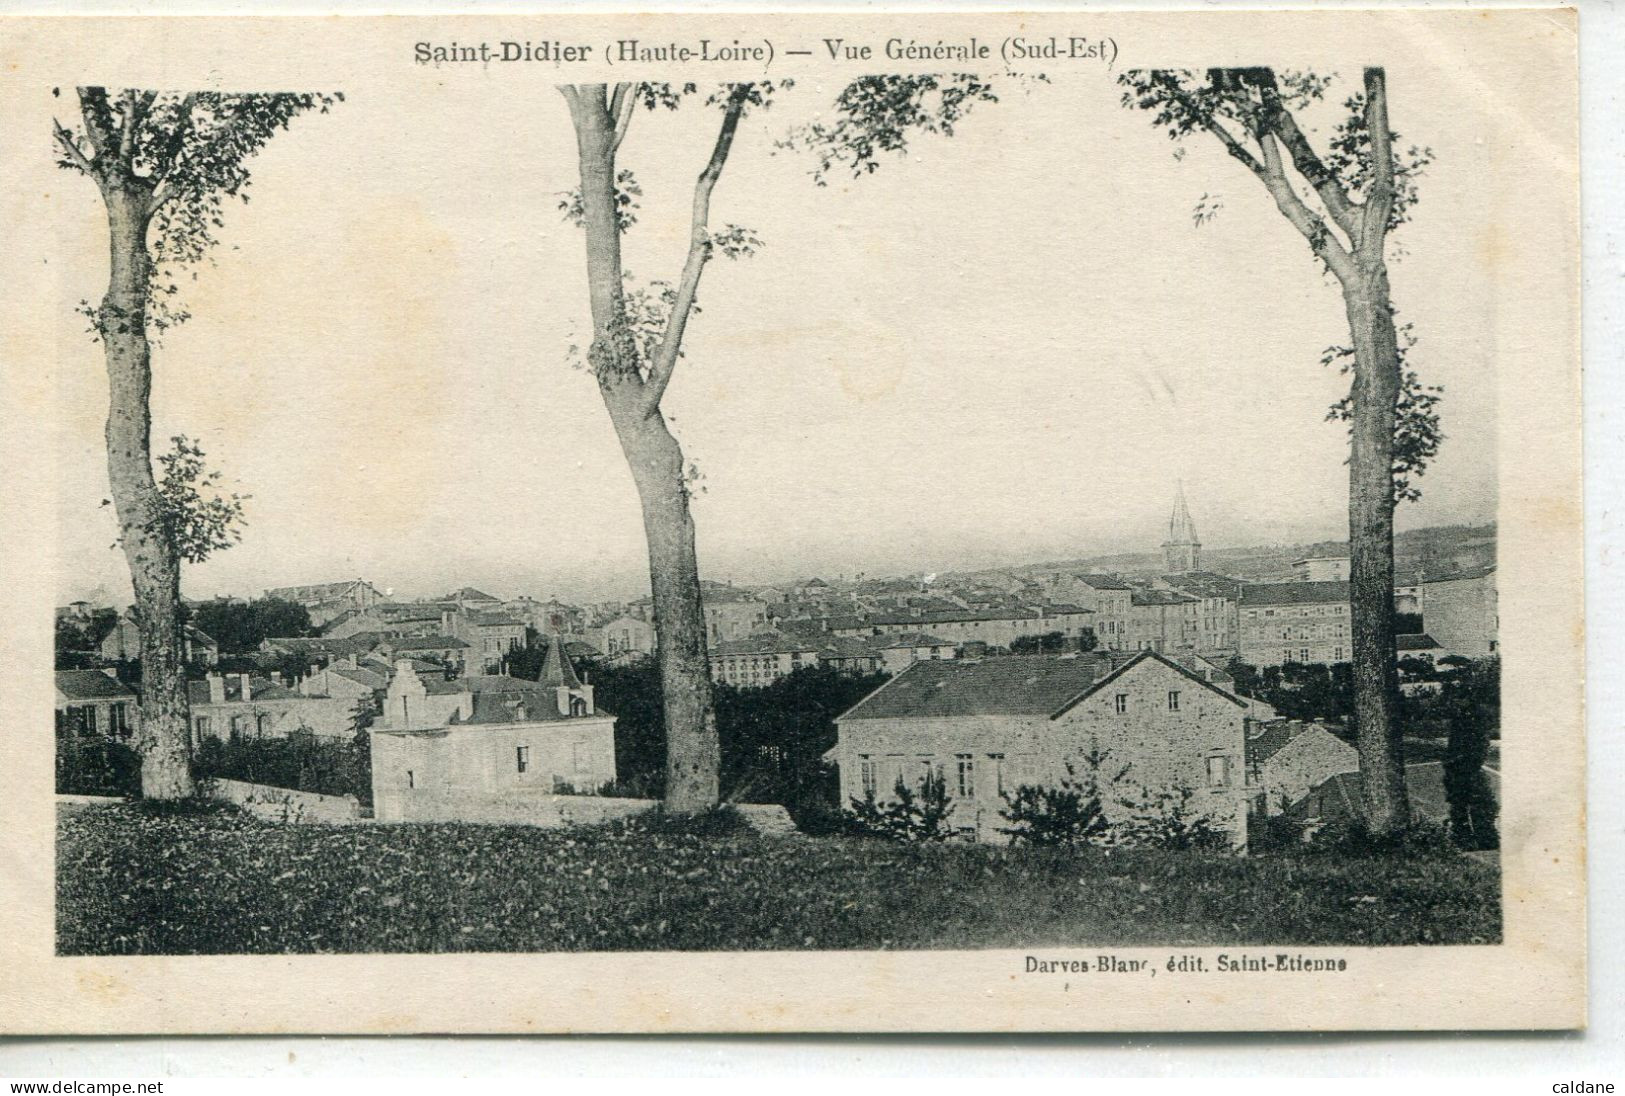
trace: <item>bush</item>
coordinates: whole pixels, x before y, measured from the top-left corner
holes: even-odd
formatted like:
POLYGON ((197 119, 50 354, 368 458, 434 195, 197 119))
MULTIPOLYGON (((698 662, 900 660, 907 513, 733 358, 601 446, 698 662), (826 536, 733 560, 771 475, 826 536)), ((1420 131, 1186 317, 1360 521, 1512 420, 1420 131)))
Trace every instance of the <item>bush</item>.
POLYGON ((1169 850, 1226 851, 1234 846, 1229 832, 1220 828, 1195 803, 1197 792, 1187 784, 1175 784, 1161 789, 1140 788, 1138 797, 1128 803, 1131 810, 1129 817, 1117 827, 1114 835, 1121 844, 1169 850))
POLYGON ((1110 832, 1110 826, 1103 809, 1098 778, 1099 764, 1093 765, 1088 776, 1080 781, 1071 762, 1066 762, 1066 777, 1054 785, 1020 784, 1013 793, 1004 793, 1006 805, 999 813, 1012 824, 998 831, 1010 836, 1014 842, 1038 846, 1054 846, 1103 843, 1110 832))
POLYGON ((900 776, 894 787, 894 800, 878 801, 871 790, 863 799, 852 799, 851 825, 858 835, 912 843, 939 842, 946 840, 953 832, 947 821, 951 808, 943 774, 933 771, 922 778, 916 789, 910 789, 900 776))
POLYGON ((722 804, 707 811, 695 814, 679 814, 669 813, 660 807, 610 823, 610 827, 622 832, 674 837, 712 838, 739 836, 755 832, 732 805, 722 804))
POLYGON ((1373 834, 1361 820, 1330 823, 1312 836, 1309 846, 1313 850, 1351 858, 1384 857, 1446 859, 1460 856, 1460 850, 1453 841, 1447 826, 1427 820, 1416 820, 1402 830, 1386 835, 1373 834))
POLYGON ((61 794, 139 797, 141 790, 141 759, 137 750, 125 742, 99 737, 58 737, 55 768, 55 792, 61 794))
POLYGON ((295 733, 282 738, 224 740, 206 737, 194 756, 194 770, 199 779, 224 778, 325 795, 351 795, 366 806, 371 804, 371 747, 365 732, 349 739, 324 738, 308 733, 295 733))

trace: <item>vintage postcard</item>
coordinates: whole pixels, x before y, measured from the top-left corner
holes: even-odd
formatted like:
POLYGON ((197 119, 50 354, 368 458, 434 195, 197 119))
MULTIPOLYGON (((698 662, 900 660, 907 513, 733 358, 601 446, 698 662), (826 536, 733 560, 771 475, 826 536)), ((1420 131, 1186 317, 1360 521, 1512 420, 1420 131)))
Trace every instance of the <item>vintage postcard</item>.
POLYGON ((8 19, 0 37, 7 254, 5 455, 0 748, 0 1030, 12 1033, 325 1033, 1546 1029, 1584 1026, 1586 986, 1576 13, 1551 8, 1477 11, 549 14, 468 17, 8 19))

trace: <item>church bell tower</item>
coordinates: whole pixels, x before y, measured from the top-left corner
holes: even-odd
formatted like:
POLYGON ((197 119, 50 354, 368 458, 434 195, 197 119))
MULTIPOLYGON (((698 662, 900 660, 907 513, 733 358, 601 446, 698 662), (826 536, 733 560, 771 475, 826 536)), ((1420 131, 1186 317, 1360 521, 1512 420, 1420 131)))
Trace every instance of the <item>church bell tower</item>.
POLYGON ((1200 546, 1184 495, 1182 481, 1176 485, 1176 495, 1169 525, 1168 540, 1161 545, 1164 553, 1164 573, 1175 574, 1200 570, 1200 546))

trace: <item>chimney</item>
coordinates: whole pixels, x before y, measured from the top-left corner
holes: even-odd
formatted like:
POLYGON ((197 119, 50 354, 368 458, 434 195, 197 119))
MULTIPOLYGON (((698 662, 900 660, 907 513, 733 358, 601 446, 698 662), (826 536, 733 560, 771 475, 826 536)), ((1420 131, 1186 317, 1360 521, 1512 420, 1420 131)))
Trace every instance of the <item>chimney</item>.
POLYGON ((594 692, 594 687, 590 684, 583 684, 579 690, 579 695, 583 698, 585 705, 585 715, 591 715, 595 713, 594 692))
POLYGON ((558 710, 561 715, 568 717, 570 713, 570 701, 571 689, 565 685, 558 685, 555 689, 558 710))
POLYGON ((206 678, 209 692, 209 703, 214 704, 223 704, 225 700, 225 685, 223 677, 216 673, 209 673, 206 678))
POLYGON ((250 675, 246 673, 242 673, 238 675, 240 687, 241 700, 246 702, 252 699, 252 689, 250 675))

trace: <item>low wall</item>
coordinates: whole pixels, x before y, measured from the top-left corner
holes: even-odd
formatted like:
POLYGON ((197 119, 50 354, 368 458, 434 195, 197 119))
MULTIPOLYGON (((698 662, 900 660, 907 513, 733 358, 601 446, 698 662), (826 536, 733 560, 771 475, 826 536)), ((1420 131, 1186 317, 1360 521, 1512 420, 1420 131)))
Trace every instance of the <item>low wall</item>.
POLYGON ((359 802, 352 796, 331 796, 222 778, 214 778, 202 783, 208 798, 232 803, 260 818, 271 821, 315 823, 346 823, 358 820, 360 816, 359 802))
POLYGON ((402 795, 397 801, 398 811, 379 816, 379 821, 424 822, 463 822, 493 824, 524 824, 555 828, 573 825, 599 824, 645 812, 659 805, 655 800, 607 797, 517 793, 474 796, 445 796, 421 792, 402 795))
MULTIPOLYGON (((515 793, 474 797, 439 796, 422 792, 401 797, 399 815, 377 819, 381 821, 420 822, 456 822, 534 825, 547 828, 560 828, 572 825, 595 825, 637 815, 660 807, 658 800, 591 796, 515 793)), ((782 836, 797 833, 788 812, 778 804, 734 804, 742 819, 753 829, 767 836, 782 836)))

